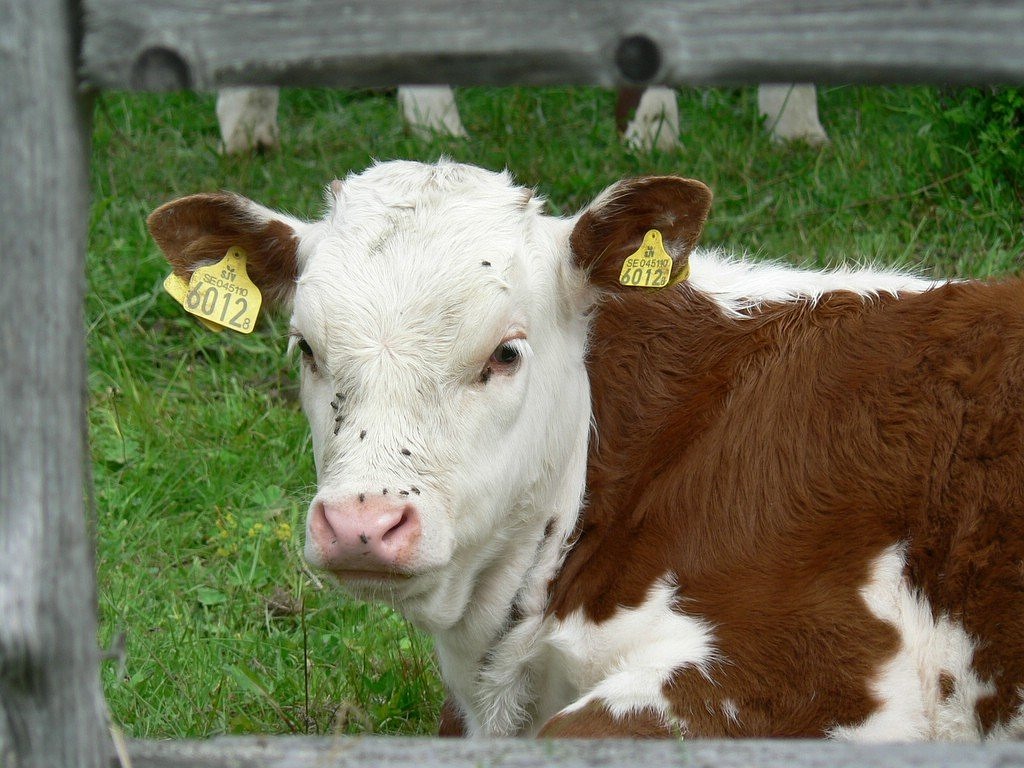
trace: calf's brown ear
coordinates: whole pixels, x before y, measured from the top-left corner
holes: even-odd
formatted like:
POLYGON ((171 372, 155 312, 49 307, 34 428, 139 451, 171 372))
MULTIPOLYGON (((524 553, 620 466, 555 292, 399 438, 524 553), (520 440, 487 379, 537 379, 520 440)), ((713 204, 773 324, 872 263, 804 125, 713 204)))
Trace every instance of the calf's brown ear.
POLYGON ((672 260, 670 280, 675 280, 688 270, 688 257, 698 240, 711 205, 712 193, 701 181, 670 176, 660 177, 643 177, 621 181, 607 188, 579 217, 572 233, 570 242, 575 264, 588 274, 590 284, 602 291, 645 290, 650 289, 622 285, 619 281, 625 259, 639 251, 651 229, 659 232, 665 249, 672 260))
POLYGON ((219 261, 231 246, 241 247, 247 254, 246 266, 250 278, 259 288, 265 300, 275 303, 290 301, 299 267, 299 229, 306 224, 265 208, 242 196, 226 193, 190 195, 164 204, 151 213, 147 219, 148 228, 177 275, 188 281, 196 268, 219 261))

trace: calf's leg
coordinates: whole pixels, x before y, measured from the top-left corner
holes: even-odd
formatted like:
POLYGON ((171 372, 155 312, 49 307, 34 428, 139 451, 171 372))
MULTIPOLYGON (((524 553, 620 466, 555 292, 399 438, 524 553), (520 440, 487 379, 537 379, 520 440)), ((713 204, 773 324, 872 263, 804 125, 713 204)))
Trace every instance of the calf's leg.
POLYGON ((813 146, 818 146, 830 142, 818 116, 816 89, 815 85, 799 84, 761 84, 758 89, 758 104, 760 113, 765 119, 765 124, 773 140, 779 142, 802 140, 813 146))
POLYGON ((277 146, 279 133, 277 122, 279 91, 276 87, 234 87, 218 90, 216 110, 224 152, 228 154, 238 154, 262 148, 267 149, 277 146))

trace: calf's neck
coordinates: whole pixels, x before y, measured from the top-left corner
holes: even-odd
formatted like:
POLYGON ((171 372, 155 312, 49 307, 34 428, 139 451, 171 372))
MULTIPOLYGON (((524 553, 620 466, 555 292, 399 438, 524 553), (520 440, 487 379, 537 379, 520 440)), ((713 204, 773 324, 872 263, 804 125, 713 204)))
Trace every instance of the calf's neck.
POLYGON ((434 637, 448 696, 441 733, 571 736, 818 736, 866 740, 1016 736, 1024 729, 1024 418, 1024 285, 1020 280, 943 282, 872 269, 809 271, 751 261, 696 247, 712 196, 698 180, 653 176, 615 183, 575 218, 545 216, 542 200, 504 174, 444 161, 433 165, 390 161, 328 186, 324 218, 305 222, 231 194, 199 194, 167 203, 148 218, 154 237, 182 279, 236 245, 248 253, 248 272, 267 297, 291 310, 291 339, 302 358, 301 398, 312 432, 319 487, 307 513, 306 558, 360 598, 386 600, 434 637), (672 263, 665 288, 622 285, 623 263, 649 242, 656 230, 672 263))

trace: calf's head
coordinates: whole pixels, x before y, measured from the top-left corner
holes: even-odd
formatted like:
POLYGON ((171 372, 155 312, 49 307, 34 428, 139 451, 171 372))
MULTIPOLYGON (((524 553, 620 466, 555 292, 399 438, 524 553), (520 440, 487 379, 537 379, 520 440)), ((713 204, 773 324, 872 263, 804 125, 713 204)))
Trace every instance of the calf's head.
POLYGON ((291 309, 291 341, 301 357, 301 400, 311 427, 319 487, 308 512, 305 554, 310 563, 333 574, 357 595, 389 598, 413 619, 433 629, 456 622, 482 581, 498 569, 526 570, 539 538, 554 518, 564 529, 574 522, 583 489, 590 410, 585 358, 589 315, 596 301, 615 290, 623 259, 638 248, 648 229, 659 228, 679 270, 698 235, 711 197, 701 183, 675 178, 638 179, 614 185, 574 220, 545 216, 542 202, 503 174, 443 161, 435 166, 402 161, 380 164, 327 188, 328 209, 321 221, 304 222, 231 194, 193 195, 166 204, 149 216, 150 229, 177 273, 186 280, 197 267, 217 261, 233 244, 247 250, 249 273, 266 297, 291 309))

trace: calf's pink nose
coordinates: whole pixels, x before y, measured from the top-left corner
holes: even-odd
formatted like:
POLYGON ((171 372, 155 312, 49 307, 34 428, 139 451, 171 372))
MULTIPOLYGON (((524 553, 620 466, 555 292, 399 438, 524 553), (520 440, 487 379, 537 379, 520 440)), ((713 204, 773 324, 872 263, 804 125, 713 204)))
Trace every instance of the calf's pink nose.
POLYGON ((311 511, 309 534, 322 557, 323 568, 336 571, 359 570, 384 571, 405 565, 413 555, 421 533, 419 515, 414 504, 390 500, 384 496, 359 496, 340 502, 316 502, 311 511))

